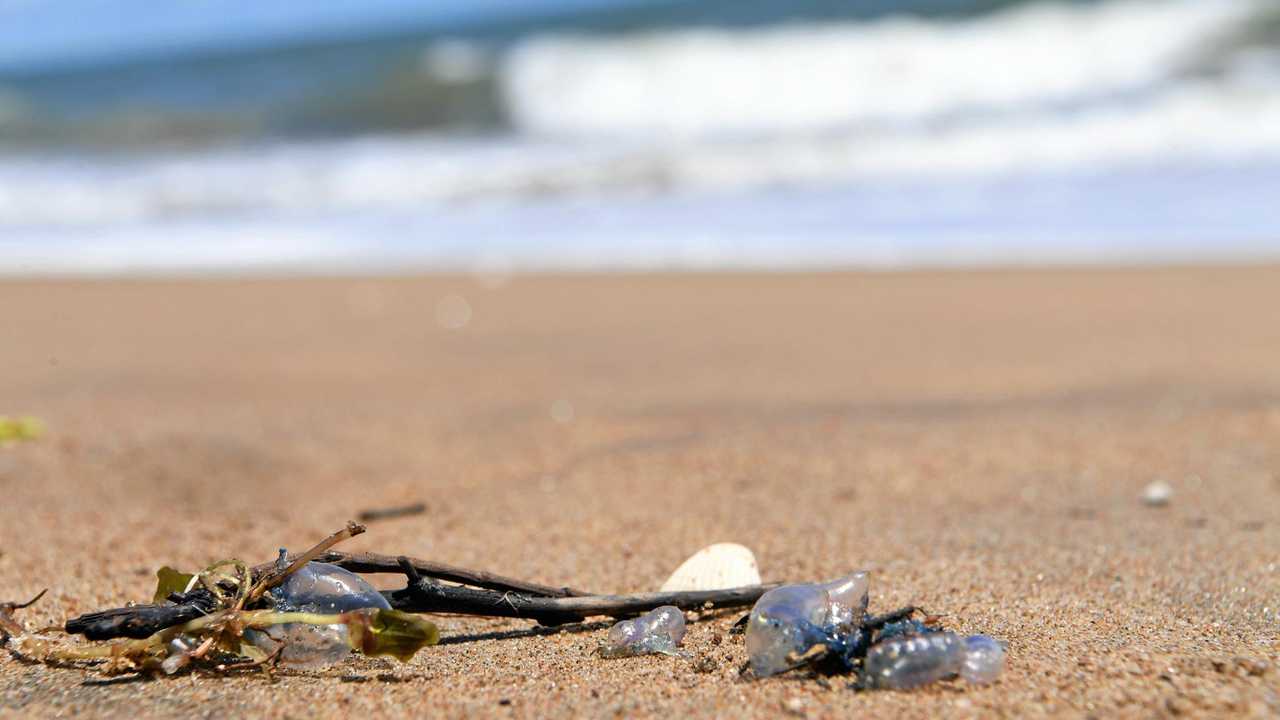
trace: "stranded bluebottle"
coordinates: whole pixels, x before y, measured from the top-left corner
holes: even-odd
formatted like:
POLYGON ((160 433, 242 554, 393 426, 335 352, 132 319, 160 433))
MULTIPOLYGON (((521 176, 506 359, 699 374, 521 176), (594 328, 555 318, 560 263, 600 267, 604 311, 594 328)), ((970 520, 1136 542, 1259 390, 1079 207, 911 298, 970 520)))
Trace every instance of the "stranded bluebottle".
POLYGON ((637 618, 620 621, 610 629, 606 643, 600 648, 601 656, 612 658, 656 653, 674 655, 686 632, 685 616, 678 608, 669 605, 659 607, 637 618))
POLYGON ((757 677, 764 677, 786 671, 796 666, 801 656, 813 647, 828 644, 836 633, 852 633, 861 622, 868 604, 868 580, 866 572, 857 572, 827 583, 782 586, 766 593, 757 601, 750 614, 746 631, 746 641, 751 667, 757 677))
POLYGON ((909 689, 958 675, 973 685, 994 682, 1003 668, 1004 647, 990 636, 976 635, 966 638, 912 617, 918 610, 913 606, 879 616, 868 615, 868 577, 862 571, 828 583, 789 585, 771 590, 759 599, 747 619, 746 640, 750 668, 756 677, 765 677, 801 667, 857 675, 859 688, 909 689))
MULTIPOLYGON (((334 565, 311 561, 292 573, 278 586, 267 593, 278 611, 334 614, 364 609, 390 609, 389 603, 378 591, 358 575, 334 565)), ((303 623, 288 623, 261 630, 246 630, 245 637, 256 646, 269 653, 280 650, 280 662, 286 666, 313 668, 333 664, 346 658, 351 653, 347 625, 315 625, 303 623)))

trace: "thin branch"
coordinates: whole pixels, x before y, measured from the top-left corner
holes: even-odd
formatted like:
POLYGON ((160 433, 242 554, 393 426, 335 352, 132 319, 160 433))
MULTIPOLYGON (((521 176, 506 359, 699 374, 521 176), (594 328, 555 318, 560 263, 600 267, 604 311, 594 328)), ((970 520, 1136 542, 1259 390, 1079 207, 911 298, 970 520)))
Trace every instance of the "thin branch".
POLYGON ((23 603, 0 603, 0 608, 10 611, 15 610, 24 609, 33 605, 44 597, 48 590, 47 588, 43 589, 31 599, 23 603))
POLYGON ((371 522, 423 514, 428 509, 425 503, 419 502, 408 505, 384 508, 378 508, 361 511, 358 515, 358 519, 362 522, 371 522))
MULTIPOLYGON (((555 587, 508 577, 484 571, 473 570, 442 563, 409 557, 408 560, 421 575, 451 582, 499 591, 512 591, 534 596, 549 597, 564 597, 587 596, 591 593, 567 587, 555 587)), ((331 550, 320 555, 313 560, 334 564, 353 572, 367 574, 402 573, 399 562, 400 556, 383 555, 374 553, 350 553, 331 550)), ((254 567, 255 574, 268 571, 273 566, 269 563, 254 567)))
POLYGON ((169 596, 170 602, 165 604, 144 604, 90 613, 68 620, 63 629, 69 634, 83 634, 88 640, 106 640, 122 638, 144 639, 159 631, 176 625, 180 625, 217 610, 217 601, 209 591, 200 588, 187 593, 175 593, 169 596))
POLYGON ((332 534, 305 552, 297 556, 283 571, 273 567, 258 576, 258 580, 245 599, 247 604, 257 600, 266 591, 279 584, 292 573, 311 561, 322 555, 334 545, 365 532, 367 527, 349 520, 345 528, 332 534))
POLYGON ((31 599, 23 603, 7 602, 0 602, 0 642, 7 640, 11 636, 25 635, 25 629, 13 616, 14 611, 28 608, 43 598, 47 592, 47 588, 42 590, 31 599))
POLYGON ((535 597, 513 592, 503 592, 437 584, 419 581, 401 590, 383 592, 394 609, 418 613, 444 613, 533 619, 544 625, 559 625, 578 622, 594 616, 620 617, 637 614, 665 605, 672 605, 684 610, 738 607, 751 605, 763 594, 777 585, 759 585, 720 590, 564 597, 535 597))

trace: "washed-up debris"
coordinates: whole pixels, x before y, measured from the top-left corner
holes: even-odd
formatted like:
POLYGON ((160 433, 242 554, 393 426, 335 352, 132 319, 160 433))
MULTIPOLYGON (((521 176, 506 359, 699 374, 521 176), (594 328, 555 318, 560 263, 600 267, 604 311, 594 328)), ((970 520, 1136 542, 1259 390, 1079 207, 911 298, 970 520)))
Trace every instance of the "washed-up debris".
POLYGON ((40 419, 32 417, 9 418, 4 416, 0 416, 0 445, 12 442, 37 439, 45 433, 45 425, 40 419))
POLYGON ((668 579, 660 589, 665 592, 701 590, 712 590, 757 585, 762 582, 755 556, 749 548, 735 543, 717 543, 701 549, 685 561, 668 579))
POLYGON ((425 513, 427 509, 426 504, 420 502, 407 505, 393 507, 369 509, 360 512, 358 518, 360 522, 371 522, 419 515, 425 513))
POLYGON ((801 584, 779 587, 763 595, 751 612, 746 631, 746 641, 751 667, 757 677, 765 677, 793 669, 809 649, 832 642, 833 638, 846 636, 856 631, 868 604, 868 573, 859 572, 824 584, 801 584))
POLYGON ((0 646, 10 637, 24 635, 26 629, 13 617, 16 611, 30 607, 42 599, 47 592, 46 588, 26 602, 0 602, 0 646))
POLYGON ((631 649, 638 652, 675 652, 684 633, 683 609, 709 609, 748 606, 772 587, 759 585, 718 590, 617 595, 596 595, 408 557, 334 551, 331 546, 366 530, 354 523, 297 557, 282 552, 276 562, 252 567, 235 560, 223 561, 192 575, 165 567, 158 572, 154 602, 99 611, 68 620, 64 631, 107 644, 67 646, 50 638, 23 633, 10 647, 28 658, 52 663, 103 662, 106 672, 178 673, 188 669, 221 673, 256 668, 319 667, 341 662, 354 651, 369 655, 388 655, 407 662, 417 651, 438 641, 437 627, 417 614, 434 612, 531 619, 550 626, 577 622, 593 616, 627 617, 650 613, 632 622, 631 649), (408 581, 403 589, 378 591, 356 573, 399 573, 408 581))
POLYGON ((1146 505, 1152 507, 1162 507, 1168 505, 1173 496, 1173 488, 1167 483, 1163 481, 1153 481, 1144 488, 1142 495, 1142 502, 1146 505))
POLYGON ((823 672, 854 674, 860 688, 909 689, 958 675, 974 685, 995 681, 1004 666, 1004 648, 995 640, 982 634, 965 638, 914 617, 919 608, 909 607, 877 616, 867 614, 869 584, 866 572, 858 572, 828 583, 791 585, 776 588, 759 598, 749 617, 746 632, 749 666, 756 677, 765 677, 805 667, 823 672))
POLYGON ((988 684, 995 681, 1003 669, 1005 657, 1005 649, 998 641, 988 635, 971 635, 965 639, 966 649, 965 661, 960 671, 960 676, 969 683, 977 685, 988 684))
MULTIPOLYGON (((854 675, 857 687, 903 689, 958 676, 972 683, 992 682, 1003 668, 1004 647, 988 636, 962 637, 945 630, 912 606, 881 615, 868 615, 868 574, 860 571, 826 583, 609 595, 595 595, 407 557, 335 552, 331 546, 366 530, 362 525, 351 524, 297 557, 281 551, 277 561, 253 567, 231 559, 192 574, 161 568, 153 603, 103 610, 67 621, 64 631, 109 643, 71 646, 25 630, 11 617, 15 604, 0 605, 0 620, 12 651, 27 658, 52 663, 99 662, 106 672, 175 674, 193 670, 222 673, 258 668, 269 673, 276 667, 322 667, 341 662, 354 652, 390 656, 405 662, 439 639, 437 627, 417 614, 434 612, 532 619, 546 625, 577 623, 595 615, 618 618, 600 651, 605 658, 658 654, 692 657, 679 649, 686 632, 685 610, 704 611, 755 604, 745 624, 749 665, 758 678, 801 668, 854 675), (404 589, 378 591, 357 573, 399 573, 407 579, 404 589)), ((746 555, 735 549, 729 554, 742 560, 746 555)))
POLYGON ((678 655, 677 649, 687 631, 684 614, 676 607, 667 605, 655 609, 637 618, 620 621, 610 629, 607 641, 600 649, 601 656, 611 658, 650 654, 678 655))
MULTIPOLYGON (((390 610, 390 605, 381 594, 360 576, 333 565, 312 561, 292 573, 278 586, 267 593, 278 612, 334 614, 367 609, 390 610)), ((288 623, 257 630, 246 630, 245 638, 269 655, 279 653, 279 664, 296 667, 322 667, 344 660, 351 653, 350 634, 345 624, 319 625, 303 623, 288 623)), ((285 557, 283 552, 278 564, 284 565, 285 557)))
POLYGON ((436 643, 438 635, 435 625, 415 615, 391 609, 376 591, 348 572, 311 564, 311 560, 341 541, 365 531, 354 522, 290 562, 283 559, 265 571, 256 573, 241 561, 226 560, 190 576, 165 568, 158 573, 157 595, 167 597, 165 604, 119 608, 68 620, 66 631, 100 637, 135 637, 102 645, 68 647, 28 634, 14 640, 14 648, 20 653, 48 662, 105 661, 107 672, 162 672, 170 675, 189 668, 225 671, 270 666, 283 661, 312 666, 342 659, 353 649, 368 655, 388 655, 407 662, 420 648, 436 643))

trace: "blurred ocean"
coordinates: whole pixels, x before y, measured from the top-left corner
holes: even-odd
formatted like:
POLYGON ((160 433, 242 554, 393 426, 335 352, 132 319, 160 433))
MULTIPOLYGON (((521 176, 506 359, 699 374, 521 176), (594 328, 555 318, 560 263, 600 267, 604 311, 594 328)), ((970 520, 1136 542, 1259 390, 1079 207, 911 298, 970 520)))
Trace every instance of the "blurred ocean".
POLYGON ((535 14, 343 26, 304 37, 284 33, 249 41, 221 36, 188 46, 37 60, 0 56, 0 272, 277 268, 334 270, 418 267, 446 269, 901 266, 1277 259, 1280 254, 1280 8, 1278 0, 1038 0, 677 0, 634 4, 587 3, 535 14))

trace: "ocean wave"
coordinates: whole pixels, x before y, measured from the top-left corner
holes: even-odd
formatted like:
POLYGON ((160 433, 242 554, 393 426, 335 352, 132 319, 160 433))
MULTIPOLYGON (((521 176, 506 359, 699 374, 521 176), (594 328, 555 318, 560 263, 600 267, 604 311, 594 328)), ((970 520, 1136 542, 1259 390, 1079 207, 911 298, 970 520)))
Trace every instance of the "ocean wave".
POLYGON ((1105 105, 1073 113, 1044 112, 994 120, 978 120, 920 132, 894 130, 683 142, 592 140, 571 142, 529 139, 456 140, 394 136, 357 140, 283 144, 234 150, 159 153, 88 161, 81 157, 58 160, 45 156, 0 161, 0 227, 149 222, 177 217, 412 209, 428 213, 433 206, 532 201, 550 196, 736 191, 761 186, 823 186, 848 181, 1116 169, 1164 164, 1233 164, 1280 161, 1280 87, 1243 77, 1235 82, 1186 81, 1133 105, 1105 105))
MULTIPOLYGON (((456 206, 525 203, 550 197, 734 192, 767 187, 816 187, 913 179, 965 178, 1183 165, 1202 166, 1280 162, 1280 55, 1257 19, 1275 11, 1266 0, 1113 0, 1094 4, 1039 4, 966 20, 893 20, 745 30, 666 31, 639 37, 533 39, 515 46, 497 64, 517 131, 468 138, 413 134, 308 141, 278 140, 231 148, 144 150, 107 156, 37 154, 0 156, 0 230, 128 225, 232 217, 302 217, 316 213, 429 212, 456 206)), ((495 67, 487 51, 455 41, 417 55, 422 71, 451 82, 473 83, 495 67)))
POLYGON ((901 17, 871 21, 786 26, 753 30, 687 30, 614 37, 545 37, 528 40, 507 53, 501 72, 507 114, 520 131, 543 135, 709 136, 830 131, 907 124, 923 126, 960 117, 1034 113, 1047 108, 1070 109, 1114 102, 1155 91, 1184 77, 1213 43, 1240 30, 1272 7, 1264 0, 1113 0, 1089 4, 1038 3, 961 21, 901 17))

